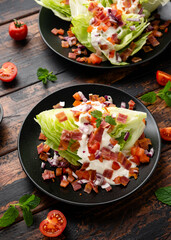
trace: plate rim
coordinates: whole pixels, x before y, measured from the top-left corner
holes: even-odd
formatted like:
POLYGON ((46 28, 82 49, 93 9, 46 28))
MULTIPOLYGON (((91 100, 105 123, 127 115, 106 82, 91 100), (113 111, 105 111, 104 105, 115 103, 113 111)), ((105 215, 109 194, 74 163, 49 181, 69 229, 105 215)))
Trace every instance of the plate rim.
POLYGON ((0 103, 0 124, 2 122, 4 113, 2 105, 0 103))
POLYGON ((70 85, 67 87, 61 88, 41 99, 29 112, 26 116, 21 126, 17 141, 18 151, 18 155, 20 163, 24 171, 29 179, 33 182, 36 187, 47 195, 55 199, 68 204, 80 206, 95 206, 108 204, 116 202, 128 197, 129 196, 140 189, 150 178, 154 172, 157 166, 158 162, 160 158, 161 150, 161 141, 159 129, 155 119, 152 114, 144 104, 137 98, 121 89, 108 85, 94 83, 96 84, 89 83, 86 83, 82 84, 77 85, 77 84, 70 85), (156 158, 152 168, 149 174, 138 186, 128 193, 116 199, 113 199, 108 201, 92 203, 88 203, 76 202, 69 200, 64 199, 56 196, 47 191, 34 181, 26 169, 22 160, 20 152, 20 138, 23 128, 24 125, 27 119, 31 113, 37 106, 39 104, 47 98, 54 94, 56 94, 58 91, 74 87, 85 86, 90 86, 88 85, 97 86, 112 88, 125 94, 129 96, 138 102, 141 106, 145 107, 146 111, 152 118, 155 123, 157 130, 157 132, 156 132, 159 142, 158 141, 159 146, 156 158))
MULTIPOLYGON (((171 42, 171 37, 170 39, 159 52, 158 50, 157 53, 149 57, 149 58, 138 62, 125 65, 112 65, 112 64, 108 66, 104 66, 89 64, 81 63, 67 57, 63 55, 54 49, 46 40, 41 30, 40 21, 41 15, 44 10, 45 9, 52 12, 52 14, 54 14, 52 10, 44 7, 41 7, 40 11, 39 12, 39 16, 38 20, 39 30, 41 36, 46 45, 55 53, 61 57, 73 63, 75 63, 85 67, 87 67, 99 69, 114 69, 127 68, 132 67, 143 64, 144 63, 148 62, 159 55, 168 47, 171 42)), ((57 19, 58 18, 63 21, 66 21, 59 18, 58 16, 54 15, 57 19)))

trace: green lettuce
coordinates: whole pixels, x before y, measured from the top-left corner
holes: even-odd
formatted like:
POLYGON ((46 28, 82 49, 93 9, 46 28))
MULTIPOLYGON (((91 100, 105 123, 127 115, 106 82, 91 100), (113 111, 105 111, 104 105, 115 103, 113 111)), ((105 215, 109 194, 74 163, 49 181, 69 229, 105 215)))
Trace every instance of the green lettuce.
POLYGON ((62 19, 67 21, 71 21, 71 13, 70 6, 67 4, 62 3, 62 0, 35 0, 38 4, 44 7, 52 10, 55 15, 62 19))

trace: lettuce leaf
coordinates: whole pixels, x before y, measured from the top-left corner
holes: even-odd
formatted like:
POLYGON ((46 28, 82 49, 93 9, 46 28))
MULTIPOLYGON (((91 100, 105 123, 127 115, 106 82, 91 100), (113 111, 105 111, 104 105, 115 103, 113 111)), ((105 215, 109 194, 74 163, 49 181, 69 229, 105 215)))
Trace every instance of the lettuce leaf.
POLYGON ((142 0, 141 1, 140 3, 142 3, 142 7, 150 13, 157 9, 160 5, 164 6, 166 4, 168 4, 166 3, 170 1, 168 0, 144 0, 144 1, 142 0))

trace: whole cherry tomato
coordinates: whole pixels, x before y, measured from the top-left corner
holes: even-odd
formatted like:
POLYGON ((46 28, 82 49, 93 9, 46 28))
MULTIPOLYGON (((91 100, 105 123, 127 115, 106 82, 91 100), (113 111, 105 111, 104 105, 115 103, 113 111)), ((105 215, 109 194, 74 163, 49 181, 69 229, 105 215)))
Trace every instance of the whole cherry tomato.
POLYGON ((171 141, 171 127, 166 127, 168 128, 160 128, 160 132, 161 138, 167 141, 171 141))
POLYGON ((67 222, 65 216, 60 211, 56 210, 53 210, 49 212, 46 219, 41 222, 39 228, 42 234, 48 237, 56 237, 60 235, 64 230, 66 226, 67 222))
POLYGON ((19 41, 20 40, 24 40, 26 38, 28 31, 27 25, 21 21, 18 21, 14 19, 14 21, 10 23, 9 28, 9 34, 11 37, 12 38, 15 40, 19 41))
POLYGON ((2 80, 4 82, 10 82, 16 77, 17 73, 17 68, 14 64, 10 62, 7 62, 3 64, 1 69, 0 70, 0 80, 2 80))

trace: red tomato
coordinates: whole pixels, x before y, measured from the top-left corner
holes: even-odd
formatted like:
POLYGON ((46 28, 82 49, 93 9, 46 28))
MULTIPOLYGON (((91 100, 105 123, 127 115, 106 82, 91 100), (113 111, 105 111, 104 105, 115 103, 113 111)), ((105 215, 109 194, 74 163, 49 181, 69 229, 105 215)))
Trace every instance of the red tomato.
POLYGON ((18 41, 19 40, 24 40, 26 38, 28 31, 27 25, 20 21, 14 20, 14 22, 10 23, 9 28, 9 34, 13 39, 18 41))
POLYGON ((168 128, 160 128, 160 132, 161 138, 167 141, 171 141, 171 127, 166 127, 168 128))
POLYGON ((65 216, 60 211, 56 210, 53 210, 49 212, 46 219, 41 222, 39 228, 42 234, 48 237, 56 237, 60 235, 64 230, 66 226, 67 222, 65 216))
POLYGON ((158 70, 156 74, 156 78, 158 83, 162 86, 165 86, 168 81, 171 81, 171 75, 162 71, 160 71, 158 70))
POLYGON ((16 77, 17 73, 17 68, 14 64, 10 62, 7 62, 3 64, 1 69, 0 70, 0 80, 2 80, 4 82, 10 82, 16 77))

